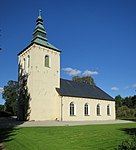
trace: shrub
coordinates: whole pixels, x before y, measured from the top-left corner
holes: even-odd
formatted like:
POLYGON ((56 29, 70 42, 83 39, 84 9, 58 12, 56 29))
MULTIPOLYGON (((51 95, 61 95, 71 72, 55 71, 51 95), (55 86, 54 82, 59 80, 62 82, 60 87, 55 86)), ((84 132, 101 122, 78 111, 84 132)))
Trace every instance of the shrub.
POLYGON ((131 109, 126 106, 124 106, 117 108, 117 109, 116 113, 117 117, 127 117, 125 118, 130 117, 135 117, 136 115, 136 109, 131 109))
POLYGON ((136 150, 136 136, 133 136, 131 139, 123 141, 122 143, 115 148, 115 150, 136 150))

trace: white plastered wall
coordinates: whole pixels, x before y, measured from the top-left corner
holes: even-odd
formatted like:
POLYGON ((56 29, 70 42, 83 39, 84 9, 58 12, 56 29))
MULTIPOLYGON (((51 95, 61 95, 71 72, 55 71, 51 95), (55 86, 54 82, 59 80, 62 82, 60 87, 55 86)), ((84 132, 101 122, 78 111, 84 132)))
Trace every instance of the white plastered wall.
POLYGON ((85 98, 69 97, 64 96, 62 97, 61 98, 62 108, 61 117, 63 121, 82 121, 99 120, 115 120, 115 101, 102 100, 94 99, 85 98), (70 108, 69 106, 71 102, 74 102, 76 111, 75 116, 70 116, 70 108), (84 106, 86 102, 89 106, 90 107, 89 110, 90 111, 88 116, 85 116, 84 113, 84 106), (97 115, 96 109, 98 103, 100 106, 101 114, 102 115, 98 116, 97 115), (110 115, 107 115, 107 105, 111 106, 110 107, 110 115))
POLYGON ((30 112, 29 120, 55 120, 56 118, 60 119, 60 99, 57 92, 56 93, 56 88, 60 88, 60 52, 55 51, 51 49, 35 44, 34 44, 29 47, 29 48, 19 55, 19 64, 23 64, 24 57, 26 60, 29 54, 30 56, 30 67, 25 69, 25 72, 29 73, 28 74, 28 78, 27 85, 31 100, 30 101, 30 112), (48 55, 50 59, 50 67, 45 67, 44 64, 44 59, 46 55, 48 55))

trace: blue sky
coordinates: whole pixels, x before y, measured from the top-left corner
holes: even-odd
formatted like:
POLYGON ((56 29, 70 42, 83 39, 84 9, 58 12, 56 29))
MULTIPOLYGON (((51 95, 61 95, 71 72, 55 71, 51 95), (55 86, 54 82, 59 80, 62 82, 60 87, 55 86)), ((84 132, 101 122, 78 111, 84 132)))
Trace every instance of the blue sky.
MULTIPOLYGON (((94 78, 97 85, 113 97, 119 94, 123 97, 136 94, 136 63, 135 59, 136 55, 136 0, 22 0, 0 0, 0 27, 1 31, 0 42, 0 46, 2 49, 0 52, 0 92, 8 80, 17 80, 17 54, 27 46, 32 41, 32 33, 35 27, 39 9, 42 9, 42 16, 47 34, 48 41, 61 50, 61 78, 71 79, 72 75, 90 75, 94 78)), ((2 99, 0 93, 0 103, 4 102, 2 99)))

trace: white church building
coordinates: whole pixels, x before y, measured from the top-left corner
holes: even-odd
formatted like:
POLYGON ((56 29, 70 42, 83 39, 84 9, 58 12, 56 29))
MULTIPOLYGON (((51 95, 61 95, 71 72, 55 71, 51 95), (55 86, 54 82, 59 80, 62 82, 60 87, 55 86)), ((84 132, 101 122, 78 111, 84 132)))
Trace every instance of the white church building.
MULTIPOLYGON (((60 55, 61 51, 48 42, 46 36, 46 32, 43 25, 43 21, 41 15, 39 14, 37 21, 36 27, 33 33, 33 38, 30 44, 23 50, 18 54, 19 76, 19 84, 23 83, 22 82, 22 78, 20 76, 22 73, 22 77, 26 75, 27 77, 25 91, 27 88, 27 92, 29 95, 29 111, 29 116, 27 116, 27 119, 30 120, 40 121, 47 120, 73 121, 81 121, 104 120, 115 120, 115 100, 110 96, 98 87, 94 85, 90 85, 85 83, 80 83, 73 81, 62 79, 60 77, 60 55)), ((24 100, 19 100, 22 101, 24 100)))

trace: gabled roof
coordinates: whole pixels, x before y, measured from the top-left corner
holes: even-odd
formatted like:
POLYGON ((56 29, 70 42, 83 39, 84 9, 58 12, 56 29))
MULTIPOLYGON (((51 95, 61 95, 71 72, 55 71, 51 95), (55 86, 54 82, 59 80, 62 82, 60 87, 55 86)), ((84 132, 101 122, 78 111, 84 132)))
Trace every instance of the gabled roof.
POLYGON ((60 88, 58 88, 56 89, 60 96, 78 97, 85 98, 91 98, 98 99, 107 100, 114 101, 114 99, 98 87, 94 85, 90 85, 85 83, 80 83, 73 81, 62 79, 60 81, 60 88))

